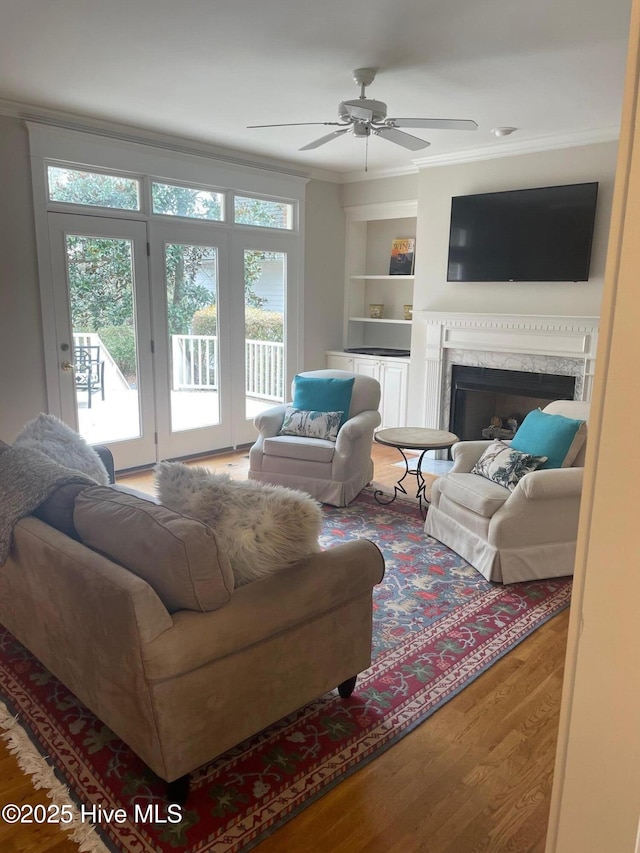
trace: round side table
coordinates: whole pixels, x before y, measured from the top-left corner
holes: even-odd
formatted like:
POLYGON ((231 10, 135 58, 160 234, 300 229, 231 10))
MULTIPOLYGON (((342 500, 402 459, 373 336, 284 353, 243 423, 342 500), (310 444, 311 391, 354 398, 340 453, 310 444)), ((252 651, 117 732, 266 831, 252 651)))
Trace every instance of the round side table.
POLYGON ((404 480, 409 474, 417 476, 417 490, 416 494, 422 516, 426 517, 429 502, 425 494, 425 482, 421 470, 423 459, 427 451, 448 449, 459 440, 458 436, 448 431, 426 428, 410 428, 389 428, 378 431, 374 436, 374 440, 378 443, 396 448, 400 453, 405 463, 405 471, 394 487, 393 495, 389 496, 381 490, 374 491, 374 497, 381 505, 387 505, 395 501, 399 493, 408 495, 403 485, 404 480), (415 471, 410 470, 409 463, 404 451, 408 449, 421 451, 415 471))

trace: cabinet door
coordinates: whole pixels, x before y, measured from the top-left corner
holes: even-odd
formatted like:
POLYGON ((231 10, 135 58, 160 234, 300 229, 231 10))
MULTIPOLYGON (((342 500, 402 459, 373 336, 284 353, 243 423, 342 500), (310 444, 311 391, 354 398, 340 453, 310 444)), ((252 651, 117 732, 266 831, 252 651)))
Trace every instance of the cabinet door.
POLYGON ((406 427, 407 410, 408 364, 385 360, 381 362, 381 399, 380 410, 382 419, 381 428, 406 427))
POLYGON ((354 360, 352 357, 332 354, 327 354, 327 369, 342 370, 354 372, 354 360))
POLYGON ((354 358, 353 372, 359 375, 364 375, 380 381, 380 363, 378 360, 369 358, 358 358, 354 358))

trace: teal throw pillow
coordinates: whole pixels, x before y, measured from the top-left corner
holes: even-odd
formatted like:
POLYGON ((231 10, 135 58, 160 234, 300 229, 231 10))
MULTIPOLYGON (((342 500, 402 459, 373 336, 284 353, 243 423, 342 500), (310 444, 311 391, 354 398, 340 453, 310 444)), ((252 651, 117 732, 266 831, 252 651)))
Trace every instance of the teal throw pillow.
POLYGON ((584 421, 573 419, 557 414, 549 414, 537 409, 528 413, 511 442, 512 448, 528 454, 547 457, 547 461, 540 467, 545 469, 567 467, 573 462, 586 438, 586 425, 584 421))
POLYGON ((331 377, 321 377, 296 375, 294 382, 294 398, 292 402, 293 407, 300 410, 322 412, 342 412, 340 427, 348 419, 354 381, 354 377, 346 379, 331 377))

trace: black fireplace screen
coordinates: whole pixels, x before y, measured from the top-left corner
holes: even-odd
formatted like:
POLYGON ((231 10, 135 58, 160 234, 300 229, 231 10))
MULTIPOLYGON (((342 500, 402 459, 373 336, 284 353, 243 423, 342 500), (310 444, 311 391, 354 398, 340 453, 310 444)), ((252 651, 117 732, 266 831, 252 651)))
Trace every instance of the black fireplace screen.
POLYGON ((553 400, 562 399, 574 399, 576 377, 569 376, 456 365, 452 365, 451 386, 451 398, 449 428, 462 440, 473 440, 483 438, 511 438, 528 412, 553 400))

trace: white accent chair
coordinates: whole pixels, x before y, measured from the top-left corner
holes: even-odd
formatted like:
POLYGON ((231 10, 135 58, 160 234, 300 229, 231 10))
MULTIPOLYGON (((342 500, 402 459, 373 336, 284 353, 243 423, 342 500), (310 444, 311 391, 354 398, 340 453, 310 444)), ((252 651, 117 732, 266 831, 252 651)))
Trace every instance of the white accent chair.
MULTIPOLYGON (((512 491, 490 480, 470 472, 491 441, 463 441, 452 446, 454 465, 448 474, 437 479, 432 488, 432 500, 425 523, 425 532, 459 554, 489 580, 508 583, 569 575, 573 574, 585 452, 585 444, 570 467, 538 470, 525 474, 512 491)), ((563 400, 552 402, 544 408, 544 412, 587 421, 589 413, 589 403, 563 400)))
MULTIPOLYGON (((374 429, 382 422, 378 409, 381 391, 378 380, 344 371, 329 369, 305 372, 301 376, 347 379, 355 376, 348 418, 339 431, 336 441, 279 434, 284 418, 286 405, 279 405, 260 413, 253 421, 260 434, 250 451, 249 479, 306 491, 319 501, 337 506, 347 506, 373 478, 373 463, 370 455, 374 429)), ((291 389, 293 399, 295 392, 295 379, 291 389)))

